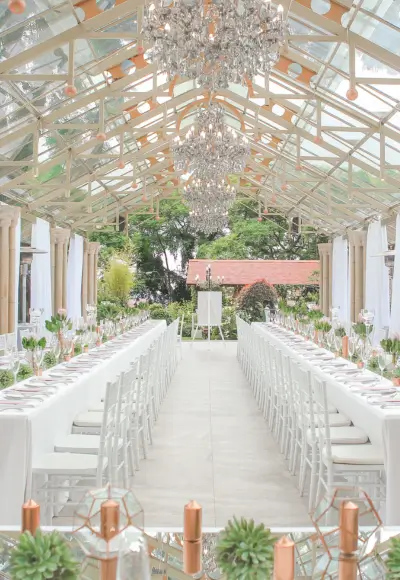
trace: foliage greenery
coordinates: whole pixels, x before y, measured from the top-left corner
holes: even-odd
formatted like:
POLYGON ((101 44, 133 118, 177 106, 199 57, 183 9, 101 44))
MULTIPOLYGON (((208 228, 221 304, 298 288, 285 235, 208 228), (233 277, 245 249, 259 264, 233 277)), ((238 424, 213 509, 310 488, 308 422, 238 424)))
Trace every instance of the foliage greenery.
MULTIPOLYGON (((353 329, 355 333, 356 334, 361 338, 365 338, 367 335, 367 327, 364 322, 358 322, 353 325, 353 329)), ((373 325, 368 326, 368 335, 372 333, 373 329, 373 325)))
POLYGON ((265 528, 264 523, 256 526, 253 519, 248 521, 242 518, 239 522, 235 517, 233 521, 229 521, 224 530, 220 533, 216 549, 216 560, 219 567, 229 580, 264 580, 271 577, 273 570, 274 548, 275 539, 272 536, 270 530, 265 528))
MULTIPOLYGON (((283 216, 264 216, 261 222, 257 222, 258 208, 257 202, 239 193, 236 201, 230 210, 228 228, 209 236, 196 232, 191 228, 188 209, 179 199, 172 198, 160 201, 160 220, 156 220, 149 214, 145 213, 130 215, 128 227, 128 236, 113 229, 92 232, 91 240, 100 242, 99 266, 103 271, 107 271, 111 260, 120 259, 131 265, 136 264, 136 273, 132 280, 132 292, 147 298, 151 297, 172 302, 180 302, 190 299, 190 291, 186 285, 186 272, 189 258, 232 259, 318 259, 318 243, 326 241, 325 237, 318 234, 310 235, 311 229, 305 229, 306 235, 289 233, 288 221, 283 216)), ((304 295, 316 290, 310 279, 311 286, 299 287, 299 291, 304 295)), ((285 286, 277 288, 279 294, 285 293, 285 286)), ((102 292, 100 283, 98 292, 102 292)), ((104 300, 108 292, 104 292, 104 300)))
POLYGON ((332 327, 330 323, 328 321, 318 320, 317 320, 314 325, 315 330, 324 332, 328 332, 330 331, 332 327))
POLYGON ((10 563, 11 580, 78 580, 79 565, 74 559, 70 548, 59 532, 55 531, 43 534, 39 528, 33 537, 30 532, 25 532, 19 537, 19 542, 11 552, 10 563))
POLYGON ((270 309, 274 309, 277 301, 277 295, 272 285, 271 285, 265 280, 258 280, 252 284, 245 286, 240 292, 237 298, 236 303, 238 311, 244 314, 246 319, 250 319, 251 321, 264 320, 264 309, 267 305, 270 309))
POLYGON ((8 370, 0 369, 0 389, 4 389, 12 385, 14 381, 13 373, 12 372, 8 370))
POLYGON ((393 537, 390 542, 390 547, 388 553, 388 557, 386 561, 386 564, 388 571, 387 579, 391 580, 396 580, 400 579, 400 537, 393 537))
MULTIPOLYGON (((4 389, 13 385, 14 383, 14 378, 13 374, 10 370, 0 369, 0 390, 4 389)), ((31 368, 28 364, 21 364, 19 370, 17 374, 17 382, 25 380, 33 375, 33 372, 31 368)))
POLYGON ((119 300, 123 301, 128 299, 131 290, 133 286, 133 275, 130 270, 129 265, 121 260, 116 259, 112 259, 109 264, 104 274, 104 284, 110 296, 119 300))
POLYGON ((22 340, 22 345, 25 350, 32 351, 36 349, 36 348, 40 348, 44 349, 46 346, 46 338, 44 337, 37 339, 35 337, 31 336, 29 337, 23 337, 22 340))
POLYGON ((62 313, 58 313, 52 317, 48 320, 45 321, 45 326, 48 331, 52 333, 56 333, 60 332, 63 328, 72 329, 72 321, 67 318, 66 314, 62 313))
POLYGON ((381 346, 386 353, 398 355, 400 354, 400 340, 396 338, 387 338, 389 339, 385 339, 381 340, 381 346))
POLYGON ((17 381, 21 381, 25 380, 33 375, 33 371, 31 367, 27 364, 21 364, 18 371, 17 376, 17 381))
POLYGON ((53 352, 49 351, 44 354, 43 360, 43 364, 45 369, 49 369, 57 365, 57 358, 53 352))

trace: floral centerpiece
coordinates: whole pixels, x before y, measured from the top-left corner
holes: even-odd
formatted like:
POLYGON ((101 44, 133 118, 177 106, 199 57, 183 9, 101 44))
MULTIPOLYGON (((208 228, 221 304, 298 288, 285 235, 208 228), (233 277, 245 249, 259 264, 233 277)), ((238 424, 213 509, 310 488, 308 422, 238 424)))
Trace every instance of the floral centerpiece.
POLYGON ((59 309, 55 316, 51 316, 50 320, 45 320, 45 325, 46 329, 54 335, 58 341, 60 345, 60 349, 63 350, 63 346, 64 336, 65 332, 72 329, 72 321, 67 318, 67 314, 65 309, 59 309))
POLYGON ((44 350, 46 347, 46 339, 47 338, 43 337, 39 339, 33 334, 29 336, 22 338, 22 347, 26 350, 26 355, 25 355, 35 374, 38 375, 41 373, 41 366, 43 359, 44 354, 44 350))

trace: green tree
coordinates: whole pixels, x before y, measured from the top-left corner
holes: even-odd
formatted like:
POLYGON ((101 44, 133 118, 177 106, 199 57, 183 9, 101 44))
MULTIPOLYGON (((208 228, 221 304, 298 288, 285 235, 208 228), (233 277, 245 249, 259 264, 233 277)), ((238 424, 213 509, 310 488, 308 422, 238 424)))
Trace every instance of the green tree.
POLYGON ((109 266, 104 275, 104 282, 107 290, 111 297, 116 298, 122 301, 126 300, 128 297, 133 284, 133 275, 130 270, 129 265, 120 260, 114 259, 110 261, 109 266))
POLYGON ((156 220, 153 216, 138 214, 131 216, 129 222, 129 232, 132 239, 137 265, 138 276, 152 292, 159 291, 170 299, 186 298, 188 294, 185 283, 185 277, 188 260, 193 257, 196 241, 196 237, 190 225, 188 209, 180 200, 169 199, 160 201, 160 219, 156 220), (180 271, 176 271, 171 263, 171 256, 175 260, 180 260, 180 271))
POLYGON ((326 240, 326 236, 320 236, 312 232, 305 235, 301 234, 289 233, 289 223, 285 217, 277 216, 264 216, 261 221, 257 221, 258 207, 256 201, 239 199, 229 211, 229 233, 211 241, 205 242, 199 246, 197 257, 201 258, 222 259, 318 259, 318 253, 317 244, 326 240))

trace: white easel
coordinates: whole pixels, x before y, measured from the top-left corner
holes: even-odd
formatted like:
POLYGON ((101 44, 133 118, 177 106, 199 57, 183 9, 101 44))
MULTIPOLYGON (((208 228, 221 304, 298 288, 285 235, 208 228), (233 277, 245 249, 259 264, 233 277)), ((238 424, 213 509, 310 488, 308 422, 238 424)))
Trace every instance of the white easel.
POLYGON ((222 292, 210 291, 202 291, 198 293, 197 298, 198 302, 197 307, 197 322, 195 331, 192 340, 193 341, 196 337, 199 326, 207 326, 208 332, 208 342, 210 347, 211 338, 210 335, 212 326, 217 326, 222 340, 225 347, 225 342, 221 327, 222 321, 222 292))

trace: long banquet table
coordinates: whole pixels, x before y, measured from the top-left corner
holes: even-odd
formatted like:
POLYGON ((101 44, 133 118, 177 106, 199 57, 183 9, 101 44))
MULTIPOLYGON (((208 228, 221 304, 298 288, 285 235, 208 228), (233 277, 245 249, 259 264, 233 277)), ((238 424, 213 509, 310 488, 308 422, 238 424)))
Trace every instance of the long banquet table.
MULTIPOLYGON (((0 413, 0 525, 21 525, 21 509, 29 484, 33 456, 54 451, 54 444, 57 439, 70 433, 74 418, 81 412, 85 411, 99 400, 107 382, 115 379, 120 372, 128 369, 130 363, 144 352, 150 345, 166 328, 166 322, 162 320, 152 320, 145 323, 145 332, 127 344, 122 346, 109 358, 102 361, 89 371, 79 376, 75 382, 66 385, 37 407, 20 412, 0 413)), ((58 368, 53 366, 52 372, 58 368)))
POLYGON ((314 364, 307 360, 273 333, 265 323, 253 323, 252 326, 256 332, 262 334, 270 342, 301 364, 303 368, 309 369, 311 373, 318 376, 326 382, 328 399, 339 411, 349 417, 354 425, 364 431, 368 436, 371 442, 382 447, 384 455, 384 464, 386 475, 386 507, 385 524, 389 526, 400 526, 400 408, 384 409, 379 406, 368 403, 367 398, 350 389, 347 385, 340 382, 314 364))

